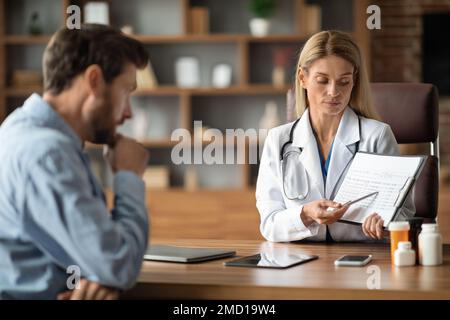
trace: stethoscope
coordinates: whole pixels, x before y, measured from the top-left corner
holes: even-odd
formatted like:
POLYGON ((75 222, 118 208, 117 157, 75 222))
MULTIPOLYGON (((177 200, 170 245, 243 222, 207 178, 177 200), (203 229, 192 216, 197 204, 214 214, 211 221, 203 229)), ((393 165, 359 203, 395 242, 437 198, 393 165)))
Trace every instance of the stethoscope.
MULTIPOLYGON (((292 200, 305 200, 309 193, 309 177, 304 166, 302 164, 303 172, 302 177, 306 178, 299 181, 300 174, 294 174, 287 178, 291 185, 292 185, 290 189, 286 187, 286 181, 288 161, 290 158, 295 157, 298 159, 303 150, 302 148, 292 146, 293 141, 293 137, 294 131, 300 119, 299 117, 293 124, 290 130, 289 135, 289 140, 284 143, 281 148, 280 152, 280 156, 282 179, 283 191, 287 199, 292 200), (292 189, 296 189, 297 192, 294 193, 292 189), (299 190, 303 186, 304 190, 299 190)), ((355 151, 353 154, 352 161, 355 156, 359 149, 359 140, 355 146, 355 151)), ((358 115, 358 125, 360 137, 361 137, 361 127, 360 118, 358 115)), ((347 165, 347 166, 352 162, 351 160, 347 165)))

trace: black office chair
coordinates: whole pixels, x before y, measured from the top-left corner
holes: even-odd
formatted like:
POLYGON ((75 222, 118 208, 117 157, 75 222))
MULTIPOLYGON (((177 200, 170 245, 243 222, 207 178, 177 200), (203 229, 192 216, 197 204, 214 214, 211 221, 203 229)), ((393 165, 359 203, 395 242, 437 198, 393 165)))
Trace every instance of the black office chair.
MULTIPOLYGON (((398 143, 402 144, 413 143, 430 143, 430 152, 423 169, 415 185, 414 200, 416 211, 415 216, 424 218, 424 222, 435 222, 437 216, 438 204, 439 182, 439 141, 438 130, 439 126, 438 117, 439 110, 437 89, 434 85, 422 83, 371 83, 374 106, 382 121, 390 125, 398 143)), ((295 95, 292 89, 287 92, 287 121, 294 121, 297 117, 295 106, 295 95)))

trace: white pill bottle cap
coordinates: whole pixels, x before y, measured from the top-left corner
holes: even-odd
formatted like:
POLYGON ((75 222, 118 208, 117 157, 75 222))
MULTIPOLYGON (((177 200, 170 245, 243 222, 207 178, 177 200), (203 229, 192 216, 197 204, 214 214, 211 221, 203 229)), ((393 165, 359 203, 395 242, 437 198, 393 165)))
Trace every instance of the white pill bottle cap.
POLYGON ((388 227, 389 231, 403 231, 408 230, 410 229, 410 225, 409 222, 405 221, 398 221, 394 222, 390 222, 388 227))
POLYGON ((439 231, 438 224, 430 223, 425 223, 427 224, 422 224, 422 231, 425 232, 437 232, 439 231))
POLYGON ((412 246, 410 241, 400 241, 398 244, 398 249, 405 250, 410 250, 412 246))

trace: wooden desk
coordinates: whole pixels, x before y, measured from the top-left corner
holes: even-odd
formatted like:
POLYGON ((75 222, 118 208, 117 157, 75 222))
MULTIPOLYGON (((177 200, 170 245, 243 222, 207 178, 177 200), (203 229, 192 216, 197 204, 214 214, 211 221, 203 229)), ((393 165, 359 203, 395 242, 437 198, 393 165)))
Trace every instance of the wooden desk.
POLYGON ((282 255, 300 251, 310 254, 319 255, 319 259, 308 263, 281 270, 233 267, 225 267, 223 263, 231 258, 193 264, 182 264, 145 261, 137 285, 123 296, 123 298, 160 299, 450 299, 450 245, 444 246, 444 265, 432 267, 424 267, 420 266, 399 268, 391 265, 389 247, 385 245, 361 244, 337 244, 275 243, 253 240, 206 240, 182 240, 152 241, 158 243, 195 247, 214 247, 237 250, 237 256, 256 254, 263 250, 282 255), (365 267, 334 267, 334 260, 345 254, 373 254, 373 261, 365 267), (367 283, 374 275, 371 266, 378 266, 380 273, 380 289, 368 289, 367 283))

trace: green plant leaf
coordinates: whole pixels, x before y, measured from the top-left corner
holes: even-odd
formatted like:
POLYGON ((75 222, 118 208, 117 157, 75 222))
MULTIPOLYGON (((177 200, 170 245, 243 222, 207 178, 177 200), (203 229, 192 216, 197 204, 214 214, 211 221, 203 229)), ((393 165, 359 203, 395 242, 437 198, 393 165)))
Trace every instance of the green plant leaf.
POLYGON ((276 4, 275 0, 250 0, 249 6, 249 10, 252 12, 255 17, 264 18, 269 18, 273 16, 275 11, 276 5, 276 4))

